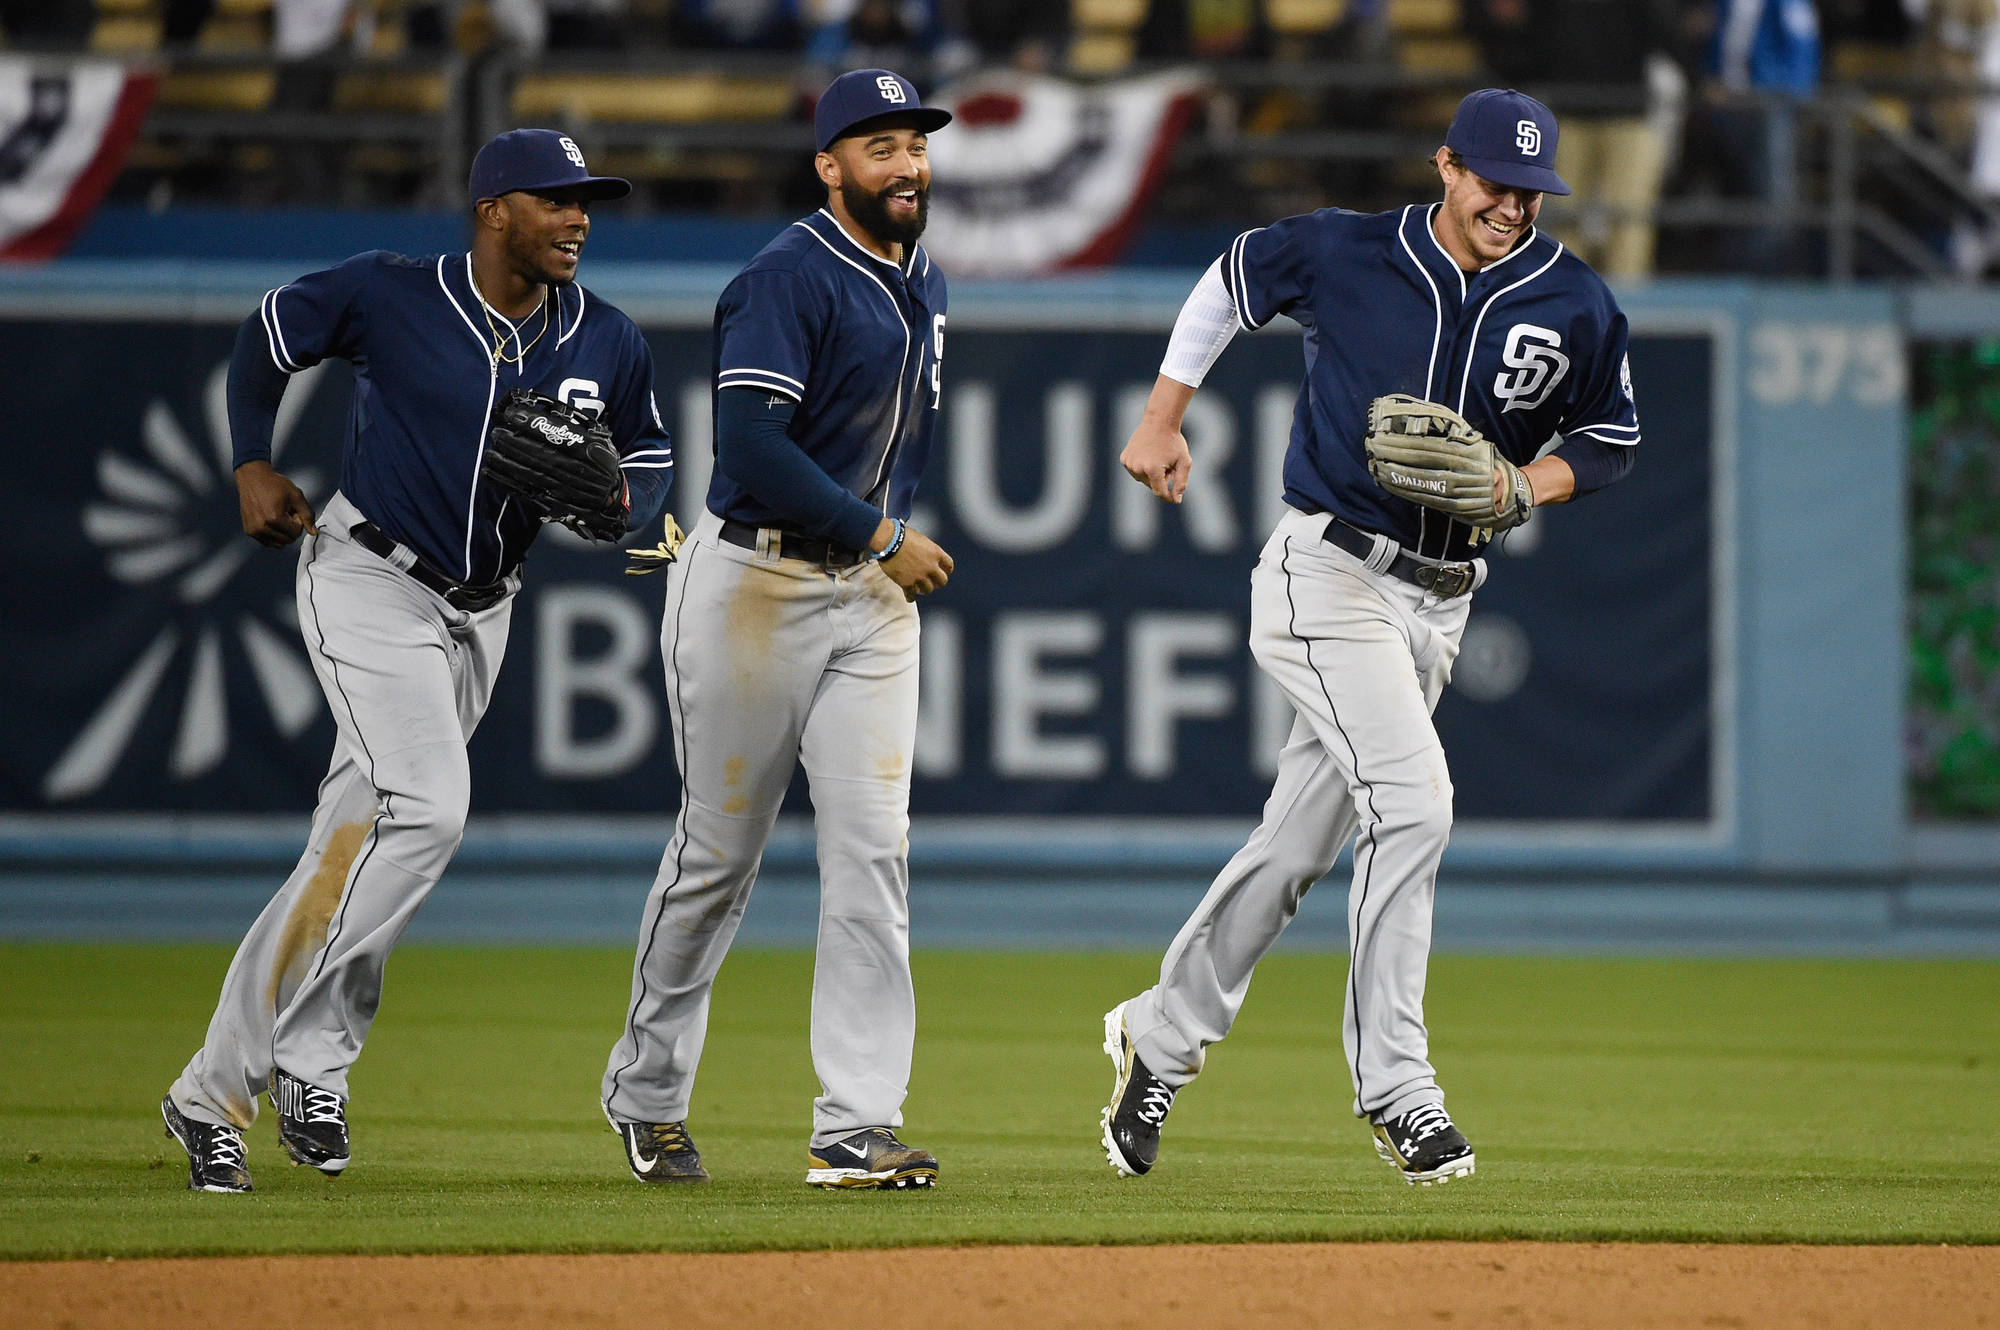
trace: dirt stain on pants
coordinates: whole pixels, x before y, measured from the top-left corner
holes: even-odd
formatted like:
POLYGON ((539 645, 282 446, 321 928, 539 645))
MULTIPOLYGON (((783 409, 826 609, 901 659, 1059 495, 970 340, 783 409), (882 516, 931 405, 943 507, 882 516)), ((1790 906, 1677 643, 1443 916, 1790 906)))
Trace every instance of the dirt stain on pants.
POLYGON ((289 997, 308 963, 323 947, 332 915, 338 906, 350 870, 371 827, 373 821, 357 821, 337 826, 329 837, 316 871, 299 892, 279 938, 266 999, 274 1013, 281 1005, 281 997, 289 997))

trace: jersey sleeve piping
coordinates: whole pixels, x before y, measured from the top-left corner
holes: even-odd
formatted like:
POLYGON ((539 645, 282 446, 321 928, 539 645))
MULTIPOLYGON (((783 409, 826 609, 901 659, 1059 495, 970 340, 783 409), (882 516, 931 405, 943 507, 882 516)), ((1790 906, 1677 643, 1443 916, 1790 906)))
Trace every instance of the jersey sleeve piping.
POLYGON ((717 389, 736 388, 748 388, 769 391, 786 397, 796 403, 802 404, 803 383, 774 371, 750 368, 723 370, 717 375, 717 389))
POLYGON ((1246 330, 1254 331, 1262 327, 1270 319, 1256 320, 1250 312, 1246 281, 1244 256, 1247 242, 1250 237, 1265 228, 1256 228, 1241 235, 1232 243, 1227 268, 1229 279, 1228 284, 1238 319, 1246 330))
POLYGON ((1594 438, 1606 443, 1623 446, 1635 446, 1642 440, 1638 425, 1620 425, 1609 422, 1573 427, 1562 431, 1565 438, 1584 436, 1594 438))
POLYGON ((307 367, 294 361, 289 354, 276 311, 276 297, 285 288, 281 287, 267 292, 260 303, 260 314, 266 334, 266 338, 272 359, 278 369, 288 375, 300 372, 307 367))

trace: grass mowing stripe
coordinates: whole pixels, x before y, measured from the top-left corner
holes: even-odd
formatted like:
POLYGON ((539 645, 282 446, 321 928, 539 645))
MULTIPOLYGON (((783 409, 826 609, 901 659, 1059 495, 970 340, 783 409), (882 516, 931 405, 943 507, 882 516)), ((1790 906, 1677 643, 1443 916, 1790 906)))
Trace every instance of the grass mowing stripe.
POLYGON ((1097 1144, 1097 1116, 1111 1077, 1098 1047, 1101 1011, 1151 982, 1154 956, 919 953, 917 1065, 905 1136, 940 1153, 943 1185, 933 1194, 825 1194, 802 1185, 813 1079, 806 1037, 812 959, 806 952, 738 952, 722 970, 691 1126, 717 1181, 705 1189, 649 1188, 631 1180, 595 1106, 600 1075, 623 1014, 632 958, 626 949, 407 948, 392 964, 381 1019, 352 1079, 356 1163, 340 1182, 286 1167, 267 1114, 250 1135, 255 1196, 189 1194, 182 1154, 161 1134, 154 1105, 202 1033, 229 953, 215 947, 0 945, 0 1258, 279 1252, 733 1250, 951 1243, 1486 1238, 1854 1242, 2000 1242, 2000 966, 1989 962, 1437 957, 1427 1000, 1440 1076, 1481 1160, 1475 1180, 1411 1190, 1376 1160, 1352 1103, 1338 1038, 1344 958, 1284 952, 1264 962, 1237 1031, 1173 1109, 1158 1170, 1143 1180, 1114 1179, 1097 1144))

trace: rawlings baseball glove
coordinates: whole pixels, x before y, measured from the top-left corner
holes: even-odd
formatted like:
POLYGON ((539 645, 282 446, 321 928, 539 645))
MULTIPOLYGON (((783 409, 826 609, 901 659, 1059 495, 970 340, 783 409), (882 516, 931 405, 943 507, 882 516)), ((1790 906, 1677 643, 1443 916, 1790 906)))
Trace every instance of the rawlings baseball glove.
POLYGON ((593 541, 617 541, 629 531, 629 496, 609 430, 600 420, 545 394, 517 388, 503 396, 490 427, 481 474, 525 502, 546 521, 557 521, 593 541))
POLYGON ((1459 414, 1446 407, 1403 394, 1379 396, 1370 405, 1365 443, 1371 476, 1387 491, 1492 533, 1507 530, 1528 521, 1533 504, 1532 488, 1524 475, 1459 414), (1494 496, 1496 472, 1506 480, 1499 505, 1494 496))

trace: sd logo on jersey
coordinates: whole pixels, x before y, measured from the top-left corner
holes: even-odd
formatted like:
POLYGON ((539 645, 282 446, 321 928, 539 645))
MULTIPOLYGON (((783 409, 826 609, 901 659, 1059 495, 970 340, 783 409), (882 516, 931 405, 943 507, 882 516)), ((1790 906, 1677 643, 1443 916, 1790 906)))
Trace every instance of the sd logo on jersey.
POLYGON ((1503 371, 1495 377, 1493 395, 1503 403, 1502 412, 1531 409, 1542 404, 1570 370, 1571 360, 1560 348, 1562 344, 1561 335, 1553 330, 1530 324, 1516 324, 1508 333, 1502 352, 1502 361, 1512 372, 1503 371))

